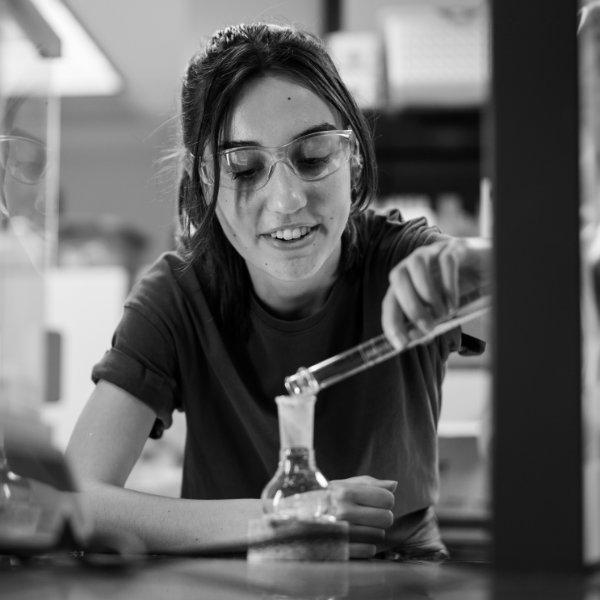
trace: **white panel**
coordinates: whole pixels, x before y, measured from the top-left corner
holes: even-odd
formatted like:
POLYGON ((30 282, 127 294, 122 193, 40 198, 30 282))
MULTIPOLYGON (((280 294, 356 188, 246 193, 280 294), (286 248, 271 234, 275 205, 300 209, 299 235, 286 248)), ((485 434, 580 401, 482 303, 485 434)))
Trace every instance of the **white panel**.
POLYGON ((61 40, 61 56, 56 58, 43 58, 38 55, 34 47, 17 25, 10 20, 3 19, 2 28, 2 39, 0 71, 2 75, 2 86, 5 93, 29 95, 35 94, 65 96, 78 96, 113 95, 120 91, 122 84, 121 77, 104 54, 69 10, 60 0, 31 0, 44 19, 61 40), (32 84, 44 81, 40 76, 32 79, 29 75, 33 71, 48 71, 47 85, 40 85, 39 90, 32 84), (24 77, 26 71, 28 76, 24 77))
POLYGON ((112 334, 122 315, 122 307, 127 290, 128 281, 126 271, 120 267, 88 267, 84 268, 67 268, 50 270, 47 277, 46 325, 61 334, 61 397, 58 403, 47 404, 44 408, 43 417, 53 427, 56 445, 61 448, 65 447, 77 418, 93 389, 91 378, 92 367, 110 347, 112 334))

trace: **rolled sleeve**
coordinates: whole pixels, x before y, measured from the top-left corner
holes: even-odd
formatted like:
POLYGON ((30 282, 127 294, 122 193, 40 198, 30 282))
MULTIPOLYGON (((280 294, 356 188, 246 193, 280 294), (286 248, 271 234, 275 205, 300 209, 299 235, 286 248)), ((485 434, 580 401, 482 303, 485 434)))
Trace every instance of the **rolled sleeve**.
POLYGON ((100 380, 105 380, 117 386, 140 400, 150 407, 156 414, 158 419, 162 422, 162 427, 154 427, 154 433, 161 434, 162 430, 170 427, 172 423, 172 413, 176 406, 174 395, 176 385, 174 381, 150 370, 122 351, 114 347, 107 351, 101 361, 95 365, 92 371, 92 379, 95 384, 100 380))
POLYGON ((163 430, 171 426, 173 409, 181 410, 176 377, 177 367, 176 350, 166 327, 160 325, 160 320, 150 318, 134 308, 126 306, 123 316, 112 339, 112 346, 92 369, 92 379, 95 384, 100 380, 105 380, 117 386, 146 404, 157 414, 157 420, 150 437, 160 437, 163 430))

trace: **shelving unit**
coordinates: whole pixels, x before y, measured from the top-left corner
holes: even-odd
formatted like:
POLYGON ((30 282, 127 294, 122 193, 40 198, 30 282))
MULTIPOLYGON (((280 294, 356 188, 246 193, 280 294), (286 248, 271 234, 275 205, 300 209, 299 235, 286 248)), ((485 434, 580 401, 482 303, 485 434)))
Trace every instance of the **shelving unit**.
POLYGON ((376 154, 379 171, 379 196, 422 194, 429 196, 433 201, 441 194, 450 192, 455 193, 462 199, 464 208, 473 215, 476 211, 479 194, 481 163, 481 112, 479 107, 452 110, 417 108, 404 110, 364 111, 373 128, 376 154))

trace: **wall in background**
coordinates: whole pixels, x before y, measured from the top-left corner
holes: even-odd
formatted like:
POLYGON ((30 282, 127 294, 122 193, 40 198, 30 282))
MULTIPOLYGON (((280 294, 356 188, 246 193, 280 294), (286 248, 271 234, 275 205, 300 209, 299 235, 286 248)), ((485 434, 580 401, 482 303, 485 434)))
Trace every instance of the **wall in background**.
POLYGON ((266 20, 296 24, 320 34, 322 27, 322 2, 318 0, 291 1, 253 0, 234 0, 216 3, 196 0, 104 0, 100 2, 85 0, 67 0, 68 4, 118 68, 125 80, 125 89, 118 97, 64 99, 62 107, 61 195, 63 221, 93 219, 102 214, 118 215, 150 237, 148 261, 171 246, 174 190, 172 176, 160 172, 159 160, 175 143, 180 81, 188 58, 215 29, 232 23, 266 20))
POLYGON ((379 26, 378 17, 378 9, 393 6, 400 4, 399 0, 370 0, 366 2, 363 0, 344 0, 343 3, 341 25, 342 29, 350 31, 370 31, 377 30, 379 26))

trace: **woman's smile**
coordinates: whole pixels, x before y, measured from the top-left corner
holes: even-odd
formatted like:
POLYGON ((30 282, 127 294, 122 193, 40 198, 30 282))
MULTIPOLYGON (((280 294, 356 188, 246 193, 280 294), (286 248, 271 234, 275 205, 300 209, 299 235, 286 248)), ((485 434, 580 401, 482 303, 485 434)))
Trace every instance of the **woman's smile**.
POLYGON ((260 238, 275 245, 273 246, 281 249, 302 247, 307 243, 312 242, 318 229, 318 225, 309 226, 303 225, 293 225, 276 228, 264 234, 260 234, 260 238))

